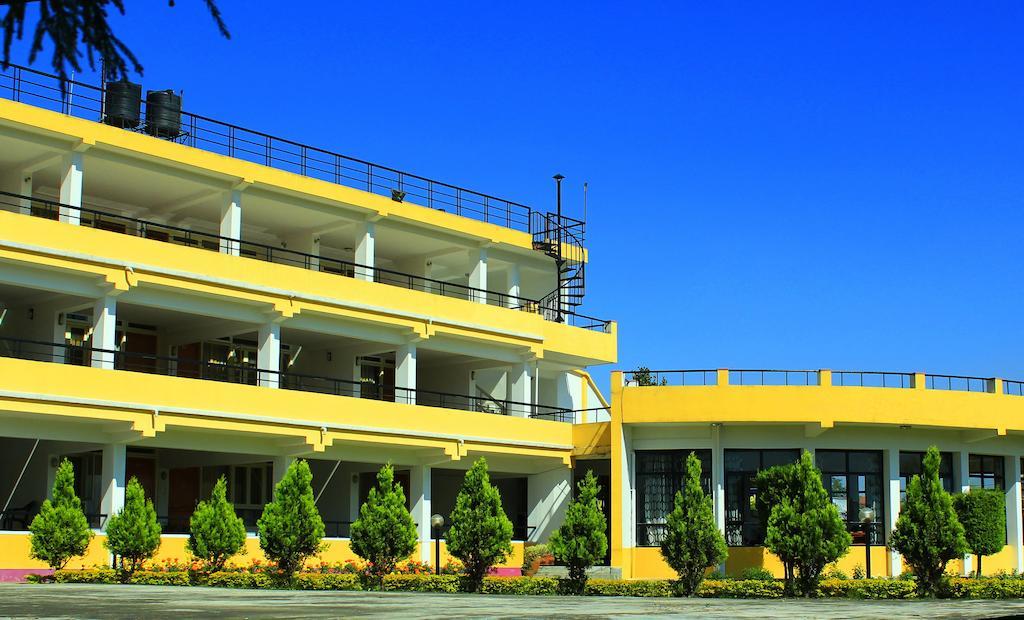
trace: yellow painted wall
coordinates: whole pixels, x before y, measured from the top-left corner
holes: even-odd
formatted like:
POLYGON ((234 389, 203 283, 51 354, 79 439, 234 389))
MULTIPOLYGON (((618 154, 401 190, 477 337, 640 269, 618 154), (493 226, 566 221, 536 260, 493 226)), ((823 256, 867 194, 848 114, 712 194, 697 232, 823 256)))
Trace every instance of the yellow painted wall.
POLYGON ((201 294, 226 300, 258 303, 287 317, 304 314, 352 320, 413 331, 423 338, 439 335, 531 349, 541 359, 549 352, 576 361, 581 365, 614 362, 617 357, 617 325, 611 324, 608 332, 587 330, 543 319, 539 314, 514 310, 310 270, 165 243, 137 237, 0 211, 0 229, 5 232, 0 244, 0 260, 22 267, 44 267, 75 275, 95 277, 127 292, 136 287, 156 287, 191 295, 201 294), (42 248, 37 252, 9 246, 9 242, 42 248), (75 254, 75 258, 46 253, 47 249, 75 254), (134 270, 129 273, 118 262, 128 262, 134 270))
POLYGON ((838 387, 828 386, 684 386, 628 387, 621 390, 622 414, 625 423, 711 422, 726 423, 819 423, 827 427, 837 423, 921 426, 943 428, 991 429, 1002 434, 1009 430, 1024 430, 1024 397, 1000 394, 906 388, 838 387))
MULTIPOLYGON (((1014 571, 1016 567, 1016 556, 1013 546, 1007 545, 999 552, 989 556, 985 556, 982 560, 982 571, 983 575, 993 575, 1001 572, 1005 573, 1009 573, 1014 571)), ((963 568, 963 560, 955 560, 947 565, 947 571, 952 570, 958 574, 962 574, 963 568)), ((971 557, 972 570, 976 570, 976 556, 971 557)))
MULTIPOLYGON (((742 570, 749 568, 764 568, 771 571, 778 578, 782 578, 784 574, 782 565, 778 558, 762 547, 729 547, 729 556, 726 562, 726 573, 731 576, 738 576, 742 570)), ((633 579, 667 579, 674 578, 675 574, 662 557, 659 548, 653 547, 632 548, 633 579)), ((865 549, 861 546, 853 546, 847 555, 837 561, 831 568, 836 568, 851 577, 856 566, 865 567, 865 549)), ((872 569, 872 576, 888 576, 887 550, 884 546, 871 547, 872 569)))
POLYGON ((573 456, 590 457, 609 456, 611 451, 611 424, 607 422, 579 424, 573 425, 573 456))
MULTIPOLYGON (((47 569, 46 564, 30 558, 30 535, 26 533, 0 533, 0 569, 47 569)), ((109 562, 109 554, 102 544, 106 537, 101 534, 94 537, 87 554, 70 562, 67 568, 72 569, 92 568, 98 566, 107 566, 109 562)), ((158 562, 169 560, 187 562, 191 558, 185 547, 188 537, 177 536, 161 536, 161 544, 154 559, 158 562)), ((321 561, 329 563, 344 562, 349 560, 360 561, 350 548, 350 542, 346 539, 326 539, 327 549, 308 562, 312 564, 321 561)), ((257 537, 250 536, 246 540, 246 553, 234 557, 228 564, 236 566, 245 566, 256 560, 266 562, 257 537)), ((524 546, 522 542, 512 542, 513 552, 500 567, 520 567, 522 563, 524 546)), ((450 558, 442 541, 442 564, 447 563, 450 558)), ((433 543, 431 543, 431 564, 433 561, 433 543)), ((415 554, 411 557, 419 557, 415 554)))

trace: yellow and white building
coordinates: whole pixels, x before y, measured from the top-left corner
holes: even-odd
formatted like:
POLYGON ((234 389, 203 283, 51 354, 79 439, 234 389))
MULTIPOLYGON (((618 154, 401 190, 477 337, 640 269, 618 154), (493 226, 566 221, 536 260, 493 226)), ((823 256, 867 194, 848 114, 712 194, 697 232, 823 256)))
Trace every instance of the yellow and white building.
MULTIPOLYGON (((1024 455, 1024 383, 1000 379, 924 374, 821 370, 715 370, 655 371, 638 382, 635 373, 612 373, 610 438, 612 474, 612 514, 620 516, 612 531, 612 560, 630 578, 671 577, 657 547, 674 491, 683 483, 682 459, 693 450, 702 460, 706 488, 713 496, 716 518, 730 548, 725 570, 733 575, 750 566, 763 566, 782 576, 782 564, 762 547, 763 535, 753 503, 757 490, 752 477, 763 467, 794 462, 805 449, 813 453, 827 489, 853 535, 853 546, 837 567, 850 576, 858 565, 875 576, 898 576, 904 569, 898 554, 887 547, 910 476, 919 473, 924 452, 934 444, 941 452, 940 476, 947 491, 956 492, 981 487, 1006 491, 1007 547, 982 562, 984 573, 1022 571, 1022 525, 1021 468, 1024 455)), ((952 568, 969 572, 973 560, 969 556, 952 568)))
POLYGON ((1007 548, 983 563, 986 571, 1022 569, 1021 459, 1024 455, 1024 384, 1012 381, 906 373, 714 370, 655 372, 655 385, 639 385, 631 373, 613 373, 609 405, 585 368, 617 361, 616 323, 580 315, 587 255, 582 221, 191 114, 165 114, 153 105, 143 119, 84 83, 62 90, 54 77, 14 66, 0 75, 0 465, 0 579, 44 567, 29 557, 27 525, 48 493, 60 458, 73 460, 79 494, 98 535, 82 565, 106 563, 101 537, 107 518, 123 506, 126 479, 135 475, 152 498, 165 531, 159 557, 183 559, 188 517, 221 474, 228 478, 230 498, 250 528, 249 558, 259 557, 254 525, 280 474, 294 458, 308 459, 329 542, 323 561, 349 560, 348 529, 381 464, 394 463, 420 532, 420 560, 434 557, 430 514, 449 514, 465 468, 485 456, 515 530, 515 552, 506 566, 518 567, 524 544, 545 541, 560 523, 576 477, 588 469, 597 472, 610 525, 609 563, 627 578, 671 577, 656 548, 688 452, 701 456, 718 523, 730 546, 728 573, 752 566, 781 567, 761 546, 752 479, 758 469, 813 451, 834 499, 854 533, 855 545, 839 565, 847 572, 870 559, 873 575, 897 575, 903 567, 887 545, 907 478, 919 471, 922 452, 934 444, 943 452, 943 481, 951 491, 982 485, 1007 491, 1007 548))
POLYGON ((165 527, 160 557, 183 557, 189 514, 219 476, 228 476, 230 498, 252 531, 275 482, 293 458, 308 458, 330 545, 325 562, 349 558, 347 530, 382 463, 394 463, 421 534, 420 559, 432 559, 430 514, 450 512, 464 471, 477 457, 485 456, 515 528, 516 552, 507 564, 518 567, 524 542, 545 540, 560 521, 572 483, 575 421, 602 413, 601 397, 583 368, 616 361, 616 325, 577 314, 586 259, 581 221, 185 113, 172 130, 154 114, 134 124, 104 112, 104 91, 78 83, 63 92, 54 77, 17 67, 0 74, 0 481, 0 569, 17 572, 43 565, 29 559, 27 525, 46 497, 59 459, 69 457, 76 466, 78 491, 98 536, 84 564, 103 563, 102 532, 108 517, 123 506, 125 479, 138 476, 165 527))

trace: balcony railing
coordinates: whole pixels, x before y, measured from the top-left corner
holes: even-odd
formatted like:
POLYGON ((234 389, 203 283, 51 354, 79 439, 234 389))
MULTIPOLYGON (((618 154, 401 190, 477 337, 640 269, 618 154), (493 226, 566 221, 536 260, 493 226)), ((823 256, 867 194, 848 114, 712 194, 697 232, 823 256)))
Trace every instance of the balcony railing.
MULTIPOLYGON (((168 139, 193 147, 376 194, 529 233, 531 222, 531 208, 522 204, 293 141, 187 112, 181 112, 181 131, 168 139)), ((103 122, 104 88, 11 64, 7 69, 0 68, 0 96, 88 120, 103 122)), ((128 129, 142 132, 147 131, 147 124, 128 129)))
POLYGON ((841 387, 852 386, 858 387, 907 388, 913 388, 914 374, 912 373, 879 372, 867 371, 832 371, 832 385, 841 387))
POLYGON ((702 386, 717 385, 717 370, 637 370, 624 372, 626 386, 702 386))
POLYGON ((1002 386, 997 392, 1005 395, 1024 396, 1024 381, 968 376, 880 371, 826 370, 737 370, 733 369, 659 370, 642 370, 623 371, 624 387, 651 387, 677 385, 690 386, 721 385, 721 376, 727 377, 727 386, 820 386, 824 376, 831 375, 829 386, 840 387, 868 387, 906 389, 920 389, 982 393, 997 393, 996 381, 1001 381, 1002 386))
MULTIPOLYGON (((0 191, 0 209, 25 212, 41 218, 55 220, 69 215, 78 220, 79 225, 183 246, 219 252, 225 249, 238 249, 238 255, 248 258, 352 278, 356 277, 411 290, 476 302, 482 300, 491 305, 539 314, 549 320, 555 320, 557 314, 555 310, 541 306, 539 301, 491 291, 337 259, 309 254, 274 246, 236 239, 126 216, 86 207, 76 207, 45 199, 0 191)), ((563 320, 573 326, 595 331, 607 331, 610 321, 562 311, 563 320)))
POLYGON ((542 419, 571 423, 576 415, 572 410, 544 405, 402 387, 382 387, 372 383, 282 371, 261 369, 251 365, 104 349, 86 346, 13 338, 0 338, 0 357, 88 366, 96 362, 111 364, 117 370, 249 385, 261 385, 285 389, 466 411, 542 419))

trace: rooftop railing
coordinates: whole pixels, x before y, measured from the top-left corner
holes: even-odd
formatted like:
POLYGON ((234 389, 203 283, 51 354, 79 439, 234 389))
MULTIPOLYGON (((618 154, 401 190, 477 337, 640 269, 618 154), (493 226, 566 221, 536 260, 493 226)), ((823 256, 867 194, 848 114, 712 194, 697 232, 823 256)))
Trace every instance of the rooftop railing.
POLYGON ((361 398, 474 412, 572 422, 575 412, 564 408, 483 397, 398 387, 384 387, 371 383, 284 371, 267 370, 251 365, 104 349, 82 345, 0 337, 0 356, 35 361, 88 366, 98 363, 112 365, 115 370, 240 384, 259 385, 284 389, 361 398))
POLYGON ((623 371, 624 387, 691 386, 710 386, 717 385, 740 386, 815 386, 891 388, 900 389, 920 389, 982 393, 997 393, 1024 397, 1024 381, 955 375, 879 371, 825 370, 740 370, 733 369, 658 370, 641 370, 623 371))
MULTIPOLYGON (((237 249, 239 256, 353 278, 357 277, 397 287, 476 302, 482 300, 491 305, 539 314, 549 320, 556 320, 556 311, 541 305, 539 301, 486 290, 343 260, 309 254, 274 246, 229 238, 194 230, 121 215, 86 207, 76 207, 45 199, 0 191, 0 210, 26 211, 31 215, 56 221, 61 215, 74 217, 81 226, 125 234, 178 245, 218 252, 228 249, 237 249)), ((560 316, 566 324, 594 331, 607 331, 611 322, 567 311, 563 311, 560 316)))
MULTIPOLYGON (((174 142, 356 189, 529 233, 531 225, 531 208, 522 204, 268 134, 183 111, 180 133, 167 137, 174 142)), ((104 88, 11 64, 7 69, 0 68, 0 96, 77 117, 98 122, 103 121, 104 88)), ((130 130, 147 131, 147 126, 143 123, 130 130)))

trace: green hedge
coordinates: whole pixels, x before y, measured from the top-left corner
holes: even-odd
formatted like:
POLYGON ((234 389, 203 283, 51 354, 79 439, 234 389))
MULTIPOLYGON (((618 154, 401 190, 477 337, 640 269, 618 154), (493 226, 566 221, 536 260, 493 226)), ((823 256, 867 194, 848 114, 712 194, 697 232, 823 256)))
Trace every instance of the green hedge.
POLYGON ((847 580, 837 579, 825 579, 820 582, 818 590, 819 596, 839 598, 876 599, 907 599, 916 597, 916 584, 913 580, 881 579, 870 579, 847 580))
MULTIPOLYGON (((54 581, 60 583, 94 583, 109 584, 122 583, 119 573, 112 569, 89 569, 87 570, 62 570, 54 572, 54 581)), ((172 572, 136 571, 131 577, 129 583, 139 585, 163 585, 186 586, 191 585, 190 575, 186 572, 172 572)))
POLYGON ((240 572, 227 571, 211 573, 204 581, 206 585, 217 587, 249 589, 266 588, 271 588, 277 585, 269 575, 262 573, 248 573, 240 572))
POLYGON ((664 597, 673 595, 672 587, 670 582, 661 580, 640 580, 632 581, 616 580, 590 579, 587 583, 585 595, 600 596, 664 597))
POLYGON ((940 594, 952 598, 974 598, 997 599, 1024 598, 1024 579, 1016 578, 952 578, 940 594))
POLYGON ((783 583, 779 581, 768 581, 761 579, 753 580, 721 580, 717 581, 705 580, 701 585, 698 591, 698 596, 705 598, 755 598, 759 599, 783 597, 783 583))
POLYGON ((560 593, 560 581, 554 578, 546 577, 485 577, 481 592, 485 594, 500 595, 553 595, 560 593))
MULTIPOLYGON (((128 583, 143 585, 206 585, 225 588, 258 589, 286 587, 307 590, 357 591, 365 589, 358 574, 300 573, 289 583, 282 583, 270 574, 227 571, 206 575, 181 571, 136 571, 128 583)), ((911 599, 917 597, 914 580, 877 578, 873 579, 825 579, 819 584, 818 595, 827 598, 877 599, 911 599)), ((1024 598, 1024 577, 955 578, 948 579, 940 594, 944 598, 967 599, 1001 599, 1024 598)), ((784 585, 779 581, 729 579, 725 580, 704 580, 697 595, 706 598, 782 598, 784 585)), ((493 595, 553 595, 566 593, 564 583, 556 578, 534 577, 486 577, 481 592, 493 595)), ((458 575, 408 574, 393 574, 384 577, 382 590, 390 591, 457 593, 465 591, 465 581, 458 575)), ((669 597, 673 595, 672 582, 663 580, 641 580, 631 581, 590 579, 584 594, 593 596, 669 597)), ((121 582, 119 573, 113 569, 99 568, 83 570, 62 570, 54 572, 53 581, 60 583, 84 583, 115 584, 121 582)))
POLYGON ((440 592, 445 593, 456 593, 462 591, 462 577, 455 575, 406 575, 392 574, 384 577, 381 590, 388 591, 440 592))
POLYGON ((308 573, 300 573, 295 576, 295 587, 304 590, 323 590, 346 591, 355 591, 363 589, 359 576, 354 574, 330 574, 308 573))

